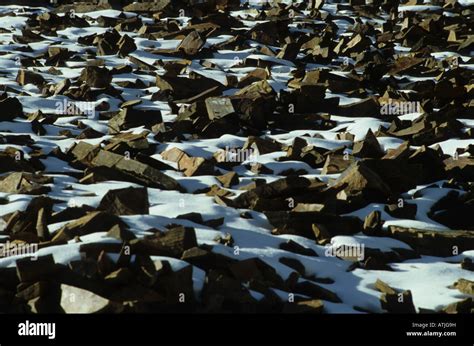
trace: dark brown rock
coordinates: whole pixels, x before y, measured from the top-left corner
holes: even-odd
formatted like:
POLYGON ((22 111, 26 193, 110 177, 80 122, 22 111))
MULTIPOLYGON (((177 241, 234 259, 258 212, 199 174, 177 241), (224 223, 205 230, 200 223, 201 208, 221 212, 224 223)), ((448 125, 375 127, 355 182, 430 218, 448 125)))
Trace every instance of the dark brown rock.
POLYGON ((125 189, 110 190, 105 194, 100 203, 98 209, 116 215, 127 215, 148 214, 149 210, 148 194, 146 188, 123 188, 125 189))

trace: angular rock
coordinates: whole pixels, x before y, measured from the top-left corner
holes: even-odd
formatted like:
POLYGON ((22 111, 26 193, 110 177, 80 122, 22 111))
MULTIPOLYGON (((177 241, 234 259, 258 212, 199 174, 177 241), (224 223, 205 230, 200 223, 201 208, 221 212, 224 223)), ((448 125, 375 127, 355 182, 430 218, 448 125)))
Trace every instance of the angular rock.
POLYGON ((382 293, 380 300, 381 300, 381 307, 391 313, 417 313, 412 299, 411 291, 406 291, 400 292, 394 289, 387 284, 382 281, 378 279, 375 284, 375 288, 382 293))
POLYGON ((107 88, 110 84, 112 80, 112 76, 107 68, 103 68, 96 66, 88 66, 83 69, 79 78, 79 81, 86 83, 89 87, 100 88, 107 88))
POLYGON ((57 231, 52 240, 53 242, 68 241, 74 238, 97 232, 104 231, 102 232, 108 231, 112 226, 118 225, 125 226, 123 222, 116 216, 100 211, 96 211, 87 214, 87 215, 74 221, 68 223, 57 231))
POLYGON ((22 69, 23 70, 19 70, 16 80, 16 82, 23 86, 27 85, 28 84, 33 84, 39 87, 40 87, 46 83, 46 80, 39 74, 35 73, 31 71, 22 69))
POLYGON ((124 189, 110 190, 104 195, 99 205, 98 209, 114 215, 133 215, 148 214, 149 210, 148 193, 146 188, 122 188, 124 189))
POLYGON ((26 173, 22 173, 16 172, 9 175, 5 177, 0 177, 0 192, 16 194, 24 194, 39 195, 47 193, 51 190, 51 188, 42 184, 53 183, 53 178, 32 174, 26 173))
POLYGON ((132 240, 130 243, 133 253, 137 253, 158 256, 167 256, 177 258, 181 258, 185 250, 187 250, 197 246, 196 234, 193 228, 187 228, 180 226, 169 230, 164 234, 158 233, 152 236, 141 239, 132 240))

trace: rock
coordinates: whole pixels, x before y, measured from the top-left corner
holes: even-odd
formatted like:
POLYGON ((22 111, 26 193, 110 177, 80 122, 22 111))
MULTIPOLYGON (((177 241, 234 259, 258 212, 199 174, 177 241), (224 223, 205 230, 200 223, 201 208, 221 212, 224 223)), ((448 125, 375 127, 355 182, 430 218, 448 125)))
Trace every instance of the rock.
POLYGON ((46 81, 41 75, 28 70, 27 70, 22 69, 18 71, 18 74, 16 78, 16 82, 23 86, 24 86, 28 84, 33 84, 39 87, 40 87, 46 83, 46 81))
POLYGON ((417 205, 415 204, 403 203, 403 206, 401 206, 397 203, 398 204, 391 204, 387 205, 384 209, 387 213, 396 218, 405 219, 415 219, 416 217, 417 209, 417 205))
POLYGON ((46 184, 53 183, 53 178, 33 174, 16 172, 4 177, 0 177, 0 192, 15 194, 24 194, 39 195, 47 193, 52 189, 48 186, 44 186, 41 184, 46 184))
POLYGON ((376 117, 380 116, 380 105, 373 97, 369 97, 360 101, 345 105, 339 106, 336 112, 339 115, 351 117, 376 117))
POLYGON ((23 282, 33 282, 41 279, 43 280, 48 277, 53 277, 58 270, 58 266, 56 264, 52 255, 45 256, 41 256, 34 259, 27 257, 17 260, 16 263, 17 274, 20 281, 23 282))
POLYGON ((222 97, 212 97, 206 99, 205 102, 208 114, 209 119, 212 120, 216 119, 220 119, 230 114, 234 114, 235 112, 234 108, 230 99, 222 97))
POLYGON ((114 285, 125 285, 134 279, 134 275, 130 269, 126 268, 119 268, 119 269, 112 272, 105 277, 104 280, 107 284, 114 285))
POLYGON ((158 0, 160 1, 149 2, 145 2, 141 3, 135 2, 127 5, 123 7, 123 11, 141 13, 158 12, 162 11, 167 8, 171 4, 171 0, 158 0))
POLYGON ((293 269, 300 275, 304 277, 306 272, 306 268, 305 267, 301 262, 296 259, 287 257, 280 257, 279 260, 279 262, 288 267, 293 269))
MULTIPOLYGON (((148 163, 152 165, 152 162, 159 162, 152 158, 144 159, 139 155, 141 151, 145 154, 150 148, 150 144, 147 139, 149 133, 146 131, 142 131, 144 132, 138 134, 128 133, 124 133, 118 134, 111 139, 109 144, 104 147, 104 150, 113 152, 118 154, 131 156, 130 154, 134 155, 136 159, 143 163, 148 163)), ((163 164, 163 169, 165 166, 163 164)))
POLYGON ((337 294, 321 286, 309 281, 299 281, 292 290, 296 293, 302 294, 313 298, 325 300, 335 303, 340 303, 341 299, 337 295, 337 294))
POLYGON ((273 171, 269 168, 263 164, 259 163, 249 164, 250 171, 255 174, 262 175, 264 174, 268 175, 273 174, 273 171))
POLYGON ((214 175, 214 168, 212 164, 204 158, 200 157, 191 157, 184 155, 178 160, 178 169, 184 172, 185 175, 189 177, 191 176, 208 175, 214 175))
POLYGON ((221 84, 213 80, 204 77, 197 79, 191 79, 182 77, 160 76, 156 76, 156 86, 160 88, 160 92, 168 92, 173 96, 175 103, 180 103, 186 100, 189 103, 196 100, 192 100, 193 97, 217 96, 220 92, 221 84))
POLYGON ((242 148, 242 150, 255 150, 259 153, 255 155, 262 155, 282 150, 280 144, 268 139, 259 137, 249 136, 247 140, 242 148))
POLYGON ((287 177, 276 181, 253 188, 248 191, 243 193, 233 200, 233 203, 240 208, 247 208, 256 203, 258 198, 270 199, 281 198, 285 198, 306 192, 311 185, 311 181, 305 178, 299 177, 287 177))
POLYGON ((123 188, 125 189, 110 190, 105 194, 100 203, 98 209, 114 215, 132 215, 149 214, 149 208, 147 188, 123 188))
POLYGON ((187 305, 191 305, 195 303, 195 297, 193 289, 193 266, 187 266, 177 271, 169 273, 169 274, 161 276, 157 283, 158 292, 164 295, 166 303, 171 304, 171 311, 176 311, 176 308, 179 308, 179 304, 187 304, 181 308, 183 308, 187 305))
POLYGON ((341 155, 330 154, 326 158, 324 165, 322 169, 321 174, 331 174, 340 173, 346 170, 354 161, 354 157, 347 154, 341 155))
POLYGON ((18 211, 14 212, 9 218, 5 227, 4 231, 9 234, 11 239, 16 239, 24 241, 28 243, 37 243, 42 240, 49 240, 49 232, 47 226, 53 205, 55 202, 47 197, 41 196, 42 197, 37 197, 31 200, 24 212, 18 211))
POLYGON ((114 176, 114 180, 137 182, 150 187, 155 187, 167 190, 175 190, 182 191, 181 187, 175 180, 151 166, 118 154, 107 152, 84 142, 79 142, 68 151, 80 162, 91 168, 100 168, 105 172, 114 176))
POLYGON ((229 188, 235 185, 239 184, 239 177, 236 172, 230 172, 223 175, 215 177, 222 185, 223 187, 228 188, 229 188))
POLYGON ((445 170, 449 177, 452 177, 459 181, 470 181, 474 179, 474 159, 466 157, 460 157, 456 158, 450 158, 443 161, 445 166, 445 170))
POLYGON ((472 230, 473 228, 470 221, 470 216, 474 209, 474 203, 473 194, 470 192, 460 195, 459 191, 449 191, 447 195, 437 201, 431 208, 428 214, 432 219, 452 229, 463 229, 472 230))
POLYGON ((368 201, 378 201, 382 202, 392 195, 391 189, 383 180, 380 176, 363 163, 354 163, 344 171, 331 187, 333 189, 337 190, 342 189, 338 195, 338 199, 351 200, 361 200, 364 204, 368 201))
POLYGON ((464 258, 461 263, 461 268, 466 270, 473 271, 474 271, 474 265, 471 259, 469 258, 464 258))
POLYGON ((458 281, 453 284, 452 288, 454 288, 465 294, 467 294, 474 295, 474 282, 466 279, 459 279, 458 281))
POLYGON ((386 154, 384 155, 383 159, 404 159, 402 160, 408 159, 408 158, 413 152, 414 151, 410 150, 410 146, 408 141, 403 142, 398 148, 394 149, 388 149, 386 154))
POLYGON ((87 215, 69 223, 59 229, 52 240, 53 242, 64 241, 68 241, 74 238, 101 231, 104 232, 108 231, 112 226, 118 225, 125 227, 124 223, 117 216, 107 213, 99 211, 95 211, 87 214, 87 215))
POLYGON ((171 147, 173 148, 166 150, 161 153, 162 158, 169 161, 175 162, 179 162, 180 160, 183 156, 190 156, 185 153, 185 152, 175 147, 171 147))
POLYGON ((449 314, 453 314, 458 313, 465 314, 472 313, 473 305, 473 299, 471 298, 466 298, 462 300, 461 301, 450 304, 442 309, 442 311, 449 314))
POLYGON ((416 309, 413 303, 411 291, 407 291, 399 292, 394 289, 384 282, 378 279, 375 284, 375 288, 382 293, 380 300, 381 300, 381 307, 391 313, 416 313, 416 309))
POLYGON ((231 272, 234 278, 242 282, 258 281, 266 283, 271 286, 277 288, 282 288, 284 285, 283 279, 278 275, 274 268, 267 264, 263 261, 257 258, 248 259, 232 263, 229 265, 229 269, 231 272))
POLYGON ((422 183, 423 179, 423 168, 421 164, 408 162, 401 159, 384 159, 380 160, 374 159, 363 159, 361 162, 380 177, 383 177, 385 184, 389 186, 393 194, 398 195, 413 188, 422 183))
POLYGON ((115 238, 116 239, 125 241, 129 241, 136 238, 133 232, 130 231, 124 228, 119 225, 115 225, 110 228, 106 235, 109 237, 115 238))
POLYGON ((123 35, 119 40, 117 43, 119 55, 123 57, 127 56, 129 54, 137 49, 137 47, 134 41, 134 39, 127 35, 123 35))
POLYGON ((112 80, 112 76, 107 68, 102 68, 95 66, 88 66, 83 69, 79 78, 79 81, 86 83, 89 87, 100 88, 107 88, 110 84, 112 80))
POLYGON ((205 40, 201 37, 198 31, 194 30, 195 31, 192 31, 182 40, 177 49, 179 51, 183 51, 186 55, 193 56, 197 54, 205 44, 205 40))
POLYGON ((22 105, 18 99, 14 97, 0 97, 0 106, 2 110, 0 117, 1 122, 2 121, 11 121, 19 117, 23 117, 23 109, 22 105))
POLYGON ((60 285, 61 291, 61 297, 60 304, 65 313, 79 314, 102 313, 116 313, 124 309, 118 303, 114 303, 94 293, 81 288, 76 287, 64 284, 60 285))
POLYGON ((395 226, 389 226, 387 232, 383 232, 383 236, 389 236, 404 242, 409 245, 420 254, 425 255, 444 257, 449 257, 472 249, 474 245, 474 234, 470 231, 438 231, 422 230, 411 228, 406 228, 395 226))
POLYGON ((229 264, 235 261, 228 257, 218 254, 214 253, 208 249, 202 246, 189 249, 183 252, 181 259, 185 261, 206 271, 208 271, 211 269, 225 269, 229 264))
POLYGON ((169 229, 164 235, 160 233, 141 239, 132 240, 130 243, 133 253, 137 253, 149 255, 162 256, 167 256, 177 258, 181 258, 184 251, 197 246, 196 236, 193 228, 189 228, 181 226, 169 229))
POLYGON ((71 220, 79 218, 85 216, 88 212, 95 211, 95 210, 96 209, 86 205, 83 205, 79 207, 69 207, 62 210, 61 211, 52 213, 50 221, 52 223, 57 223, 71 220))
POLYGON ((220 271, 214 270, 210 270, 206 278, 206 282, 203 290, 202 297, 205 308, 204 312, 255 312, 254 306, 256 301, 245 287, 236 279, 220 271))
POLYGON ((299 244, 292 240, 288 240, 287 242, 283 243, 280 244, 279 248, 283 250, 292 252, 298 254, 307 256, 318 257, 317 253, 313 250, 309 248, 303 246, 299 244))
POLYGON ((364 140, 360 141, 354 143, 352 154, 355 156, 360 157, 378 158, 383 157, 384 153, 377 139, 371 130, 369 129, 364 140))
POLYGON ((282 313, 295 313, 299 314, 303 313, 313 313, 318 314, 324 312, 324 305, 322 301, 317 299, 307 300, 300 301, 293 303, 286 303, 283 309, 282 313))
POLYGON ((365 217, 363 228, 363 233, 367 235, 374 235, 379 234, 382 228, 383 222, 380 211, 372 211, 370 214, 365 217))

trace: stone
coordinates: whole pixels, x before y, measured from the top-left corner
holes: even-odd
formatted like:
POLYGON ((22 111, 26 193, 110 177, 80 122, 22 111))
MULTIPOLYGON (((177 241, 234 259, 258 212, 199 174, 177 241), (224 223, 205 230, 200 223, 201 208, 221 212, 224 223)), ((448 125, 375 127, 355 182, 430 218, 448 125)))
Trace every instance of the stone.
POLYGON ((154 126, 163 122, 160 110, 150 110, 130 108, 128 107, 123 109, 115 116, 109 120, 109 132, 113 134, 118 133, 122 130, 128 130, 135 127, 144 126, 150 129, 154 126))
POLYGON ((235 111, 231 101, 229 98, 217 97, 212 97, 205 100, 208 116, 210 120, 219 119, 231 114, 235 113, 235 111))
POLYGON ((39 195, 48 193, 51 189, 50 187, 42 185, 53 183, 53 178, 46 177, 44 176, 26 173, 15 172, 5 177, 0 177, 0 192, 15 194, 24 194, 39 195))
POLYGON ((239 183, 239 177, 237 173, 235 172, 229 172, 223 175, 215 177, 222 185, 225 188, 230 188, 235 185, 238 185, 239 183))
POLYGON ((466 279, 462 279, 462 278, 453 284, 452 288, 454 288, 465 294, 474 295, 474 282, 466 279))
POLYGON ((442 311, 449 314, 453 314, 458 313, 465 314, 472 313, 473 305, 473 299, 469 297, 457 302, 450 304, 442 309, 442 311))
POLYGON ((470 258, 464 258, 461 263, 461 268, 466 270, 473 271, 474 271, 474 264, 470 258))
POLYGON ((223 269, 227 267, 230 263, 235 262, 231 258, 218 254, 212 252, 211 249, 208 249, 202 246, 189 249, 183 252, 181 259, 185 261, 206 271, 208 271, 211 269, 223 269))
POLYGON ((103 68, 95 66, 86 66, 82 71, 79 77, 79 81, 86 83, 89 87, 100 88, 107 88, 110 84, 112 80, 112 76, 107 68, 103 68))
POLYGON ((384 153, 377 139, 370 128, 366 135, 364 140, 355 142, 353 148, 352 155, 360 157, 381 158, 384 154, 384 153))
POLYGON ((177 103, 184 100, 191 101, 192 98, 197 96, 201 97, 208 96, 217 96, 222 85, 216 81, 203 77, 196 79, 191 79, 182 77, 162 76, 156 75, 156 86, 160 88, 160 92, 169 92, 177 103))
POLYGON ((398 204, 391 204, 387 205, 384 209, 387 213, 396 218, 405 219, 415 219, 416 217, 417 209, 417 205, 403 202, 403 206, 401 206, 397 203, 398 204))
POLYGON ((47 276, 52 277, 58 271, 58 267, 56 264, 52 255, 48 255, 44 256, 41 256, 34 259, 27 257, 17 260, 16 263, 17 274, 20 281, 23 282, 33 282, 42 279, 44 280, 47 276))
POLYGON ((404 242, 409 245, 420 254, 424 255, 444 257, 449 257, 462 252, 472 249, 474 244, 474 236, 471 231, 455 231, 449 230, 441 232, 437 231, 423 230, 412 228, 407 228, 395 226, 389 226, 387 231, 382 233, 384 236, 388 236, 404 242))
POLYGON ((315 283, 308 281, 299 281, 292 290, 296 293, 302 294, 313 298, 325 300, 336 303, 340 303, 341 299, 337 295, 337 294, 315 283))
POLYGON ((400 292, 394 289, 384 282, 378 279, 375 284, 375 288, 382 293, 380 300, 381 300, 381 307, 391 313, 416 313, 416 309, 413 303, 411 291, 406 291, 400 292))
POLYGON ((101 231, 105 232, 109 230, 112 226, 119 225, 125 226, 118 216, 99 211, 89 213, 85 216, 68 223, 58 230, 52 240, 53 242, 62 241, 68 241, 74 238, 101 231))
POLYGON ((32 198, 25 211, 16 211, 9 217, 4 230, 8 234, 10 234, 10 239, 15 239, 27 242, 28 243, 37 243, 43 240, 49 240, 49 232, 47 226, 54 202, 50 198, 43 196, 32 198))
POLYGON ((114 176, 114 180, 137 182, 150 187, 155 187, 170 190, 174 190, 183 191, 181 187, 175 180, 153 167, 136 160, 131 159, 121 155, 105 151, 84 142, 80 142, 72 147, 69 151, 78 161, 87 166, 93 168, 99 168, 103 171, 114 176))
POLYGON ((183 155, 178 162, 178 169, 184 172, 185 175, 189 177, 193 176, 206 175, 214 175, 214 167, 209 161, 204 158, 200 157, 190 157, 186 155, 183 155))
POLYGON ((300 314, 313 313, 318 314, 324 312, 324 305, 322 301, 318 299, 314 299, 312 300, 306 300, 300 301, 293 303, 286 303, 282 311, 283 313, 287 313, 294 314, 292 313, 300 314))
POLYGON ((105 313, 119 312, 124 309, 117 303, 113 303, 107 299, 87 290, 80 288, 64 284, 60 285, 61 291, 61 296, 60 305, 65 313, 78 314, 105 313))
POLYGON ((149 208, 148 193, 146 188, 123 188, 125 189, 110 190, 106 193, 99 204, 98 209, 114 215, 132 215, 149 214, 149 208))
POLYGON ((21 85, 24 86, 28 84, 33 84, 39 87, 40 87, 46 83, 46 81, 43 77, 43 76, 37 73, 27 70, 22 69, 18 71, 18 74, 16 78, 16 82, 21 85))
POLYGON ((106 235, 109 237, 116 239, 125 241, 129 241, 136 238, 134 234, 134 233, 124 228, 117 224, 117 225, 112 226, 106 235))
POLYGON ((343 199, 349 200, 352 198, 356 199, 361 198, 365 201, 371 200, 372 201, 385 201, 392 193, 390 188, 383 180, 380 176, 363 163, 354 163, 345 170, 335 182, 330 187, 336 190, 342 189, 337 196, 343 199), (340 193, 344 191, 344 195, 340 193))
POLYGON ((177 258, 181 258, 184 251, 197 246, 197 242, 195 232, 193 228, 189 228, 180 226, 169 229, 165 234, 158 233, 152 236, 141 239, 132 240, 130 244, 132 248, 132 252, 137 253, 158 256, 167 256, 177 258))
POLYGON ((241 282, 247 282, 255 280, 263 282, 267 282, 274 287, 278 288, 278 287, 282 288, 284 284, 283 279, 276 273, 275 269, 267 264, 261 260, 257 258, 250 258, 248 259, 232 263, 229 265, 229 269, 232 273, 233 277, 241 282))
POLYGON ((186 55, 193 56, 197 54, 203 47, 205 43, 205 41, 201 36, 198 31, 194 30, 193 30, 184 38, 178 46, 177 49, 179 51, 183 51, 186 55))
POLYGON ((280 244, 279 248, 283 250, 306 256, 317 257, 317 253, 313 250, 309 248, 303 246, 292 240, 288 240, 287 242, 283 243, 280 244))
POLYGON ((363 229, 363 233, 367 235, 374 235, 379 234, 382 228, 383 222, 381 218, 381 212, 379 211, 373 211, 365 217, 364 222, 363 229))
POLYGON ((331 154, 326 157, 324 165, 322 169, 321 174, 331 174, 340 173, 346 170, 354 161, 354 157, 348 154, 343 155, 331 154))
POLYGON ((123 35, 119 40, 117 43, 119 55, 123 57, 133 52, 137 49, 134 39, 127 35, 123 35))
POLYGON ((11 97, 0 97, 0 106, 2 110, 1 114, 0 115, 0 120, 3 121, 11 121, 18 117, 22 118, 24 114, 23 113, 23 108, 21 102, 17 99, 19 98, 11 97))

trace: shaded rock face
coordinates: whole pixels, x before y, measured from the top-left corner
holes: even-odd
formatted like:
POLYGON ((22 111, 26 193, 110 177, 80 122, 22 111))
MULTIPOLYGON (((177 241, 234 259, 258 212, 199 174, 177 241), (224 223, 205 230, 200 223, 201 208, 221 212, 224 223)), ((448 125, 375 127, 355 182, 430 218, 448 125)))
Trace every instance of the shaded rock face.
POLYGON ((269 313, 420 313, 425 312, 472 313, 474 228, 474 111, 473 6, 466 1, 316 0, 312 1, 166 0, 123 1, 20 1, 18 6, 2 7, 0 35, 0 313, 260 312, 269 313))

